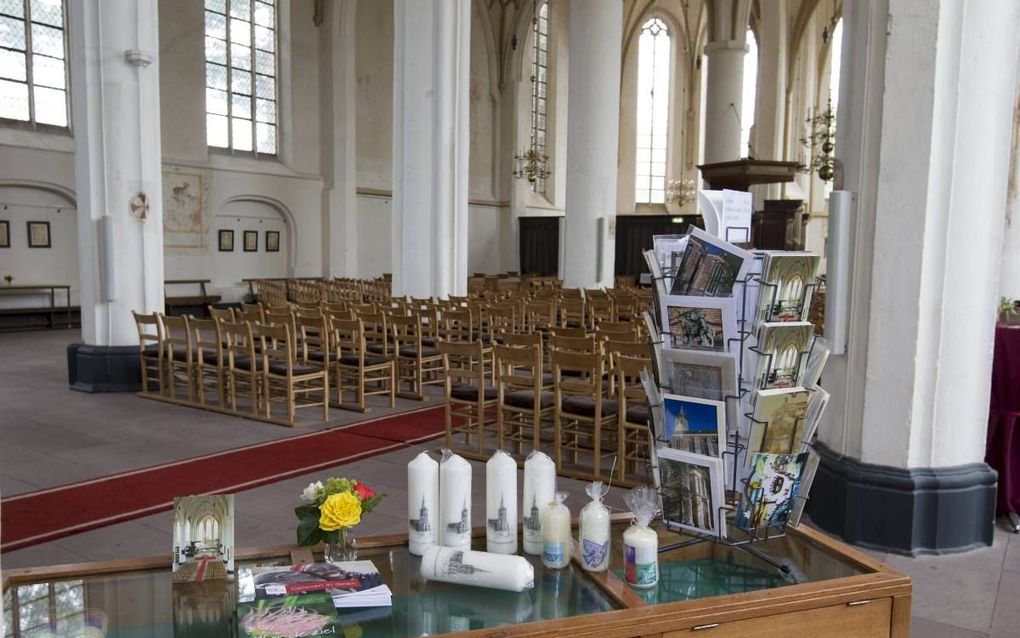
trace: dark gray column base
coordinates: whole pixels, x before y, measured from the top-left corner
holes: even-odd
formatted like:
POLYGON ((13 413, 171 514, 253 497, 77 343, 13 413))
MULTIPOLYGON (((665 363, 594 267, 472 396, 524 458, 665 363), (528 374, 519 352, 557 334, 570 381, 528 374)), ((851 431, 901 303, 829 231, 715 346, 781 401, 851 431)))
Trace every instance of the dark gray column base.
POLYGON ((821 459, 809 496, 807 510, 813 524, 854 544, 904 555, 949 554, 992 545, 995 520, 997 473, 984 463, 942 468, 919 468, 903 469, 864 463, 852 458, 838 455, 819 442, 815 447, 821 459))
POLYGON ((72 390, 94 393, 103 392, 136 392, 141 390, 140 375, 139 350, 138 346, 98 346, 79 343, 69 344, 67 353, 68 359, 69 382, 72 390))

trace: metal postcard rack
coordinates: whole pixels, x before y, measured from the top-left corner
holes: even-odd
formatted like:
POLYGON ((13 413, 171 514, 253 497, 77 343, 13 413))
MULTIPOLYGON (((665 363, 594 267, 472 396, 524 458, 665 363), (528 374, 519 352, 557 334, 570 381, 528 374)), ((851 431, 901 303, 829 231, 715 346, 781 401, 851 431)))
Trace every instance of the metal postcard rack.
MULTIPOLYGON (((732 526, 741 532, 741 538, 731 538, 723 535, 724 523, 730 513, 735 513, 748 491, 748 478, 741 478, 741 470, 747 465, 740 460, 745 455, 756 428, 760 429, 760 441, 767 441, 769 424, 755 419, 752 412, 742 412, 745 398, 764 384, 773 374, 773 355, 747 345, 749 337, 757 338, 753 329, 758 320, 757 311, 760 305, 755 298, 749 319, 748 284, 758 284, 759 295, 768 294, 763 288, 770 289, 770 308, 774 308, 779 286, 762 280, 762 268, 753 268, 752 273, 734 283, 740 287, 740 304, 736 336, 727 340, 727 349, 731 352, 737 346, 737 393, 722 396, 727 414, 732 409, 743 416, 750 424, 747 438, 741 436, 739 424, 726 434, 726 449, 719 454, 725 462, 728 457, 732 462, 731 491, 724 490, 728 502, 718 505, 716 513, 716 535, 710 535, 677 526, 668 521, 664 511, 661 516, 664 526, 669 530, 692 538, 659 547, 660 553, 705 542, 714 542, 743 550, 775 568, 787 577, 796 578, 790 566, 771 557, 753 545, 758 542, 781 538, 786 534, 786 520, 781 525, 755 524, 748 529, 732 526), (745 378, 745 349, 759 356, 754 378, 745 378), (763 369, 764 378, 757 373, 763 369)), ((809 360, 818 338, 813 334, 809 348, 797 354, 796 367, 803 376, 804 363, 809 360)), ((656 296, 665 288, 667 281, 675 277, 676 264, 674 259, 673 267, 660 274, 661 283, 653 281, 656 296)), ((660 348, 666 346, 665 340, 672 336, 660 315, 653 318, 658 328, 660 348)), ((800 415, 795 422, 791 437, 802 431, 801 452, 807 446, 809 433, 798 427, 807 415, 800 415)), ((817 280, 805 284, 801 297, 801 309, 805 308, 811 292, 819 284, 817 280)), ((670 392, 669 381, 655 371, 659 393, 670 392)), ((653 418, 649 424, 656 443, 668 445, 664 432, 656 432, 653 418)), ((662 484, 655 475, 655 484, 661 500, 663 494, 662 484)), ((648 406, 664 415, 664 404, 660 403, 648 406)), ((806 502, 809 496, 798 490, 797 500, 806 502)), ((658 299, 657 307, 660 311, 666 300, 658 299)), ((657 458, 652 471, 661 472, 657 458)), ((754 255, 755 262, 762 262, 764 255, 754 255)), ((726 419, 727 428, 732 424, 726 419)))

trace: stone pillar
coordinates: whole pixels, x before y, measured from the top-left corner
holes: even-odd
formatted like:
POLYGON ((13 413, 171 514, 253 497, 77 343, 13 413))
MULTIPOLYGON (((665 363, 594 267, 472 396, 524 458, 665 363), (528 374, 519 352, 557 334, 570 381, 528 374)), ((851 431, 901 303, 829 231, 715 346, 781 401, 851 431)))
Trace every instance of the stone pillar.
POLYGON ((837 146, 847 189, 856 193, 849 336, 846 356, 832 356, 822 384, 834 395, 819 435, 822 460, 810 500, 813 522, 854 542, 909 553, 937 553, 987 545, 992 542, 996 475, 983 463, 993 340, 1017 80, 1017 46, 1012 26, 1020 19, 1020 5, 1007 0, 973 3, 933 0, 919 7, 913 0, 883 0, 844 5, 844 41, 837 146))
POLYGON ((571 0, 569 18, 569 55, 565 227, 563 266, 564 285, 568 287, 612 287, 614 278, 615 240, 610 232, 615 226, 617 186, 622 30, 622 1, 604 0, 595 3, 584 0, 571 0))
POLYGON ((739 159, 747 154, 747 149, 741 149, 741 125, 740 116, 742 101, 744 61, 748 48, 744 40, 712 41, 705 46, 707 82, 705 106, 705 134, 704 163, 732 161, 739 159))
POLYGON ((355 14, 357 5, 356 0, 338 0, 324 5, 325 19, 320 28, 322 32, 320 54, 321 83, 322 159, 324 182, 322 197, 322 277, 358 276, 358 263, 356 140, 355 14))
POLYGON ((86 391, 134 390, 140 387, 137 350, 138 336, 131 312, 148 313, 164 310, 159 75, 158 0, 83 0, 68 4, 71 93, 77 194, 82 334, 83 343, 68 347, 71 388, 86 391), (132 201, 142 192, 148 200, 148 211, 132 210, 132 201))
POLYGON ((393 294, 420 297, 442 297, 466 294, 467 280, 469 123, 469 75, 471 0, 394 0, 394 26, 393 196, 392 223, 393 294))

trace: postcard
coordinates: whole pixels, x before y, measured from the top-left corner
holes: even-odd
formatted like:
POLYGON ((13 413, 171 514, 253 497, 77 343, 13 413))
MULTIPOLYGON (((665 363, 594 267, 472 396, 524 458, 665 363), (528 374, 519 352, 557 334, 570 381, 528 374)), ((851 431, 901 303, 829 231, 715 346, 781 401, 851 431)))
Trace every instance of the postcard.
POLYGON ((671 289, 672 294, 679 295, 718 297, 733 297, 736 283, 744 280, 750 268, 753 257, 751 253, 732 244, 713 236, 699 228, 695 227, 691 231, 671 289))
POLYGON ((174 502, 173 533, 173 560, 172 564, 173 582, 193 582, 222 579, 226 579, 234 573, 234 495, 205 495, 176 498, 174 502))
POLYGON ((660 377, 673 394, 717 401, 725 401, 727 396, 736 396, 738 391, 737 386, 736 356, 732 353, 722 353, 669 349, 662 352, 660 377))
POLYGON ((810 395, 805 416, 805 425, 803 438, 805 445, 810 444, 816 433, 820 423, 822 416, 831 396, 827 391, 820 387, 816 387, 809 389, 810 395))
POLYGON ((787 454, 798 453, 805 439, 806 417, 810 395, 809 391, 799 387, 790 389, 759 390, 754 409, 748 452, 749 460, 754 453, 787 454))
POLYGON ((808 388, 816 387, 820 380, 821 375, 825 365, 831 352, 831 347, 827 339, 822 336, 816 336, 808 354, 805 366, 801 385, 808 388))
POLYGON ((719 509, 724 503, 723 474, 722 459, 666 448, 659 448, 658 455, 664 522, 686 530, 725 537, 725 516, 720 516, 719 509))
POLYGON ((814 282, 820 259, 816 254, 802 252, 770 252, 763 276, 760 291, 757 316, 759 320, 767 322, 794 322, 807 320, 814 282))
POLYGON ((713 401, 669 394, 662 395, 665 424, 665 438, 671 448, 718 456, 720 450, 725 447, 726 427, 725 402, 713 401))
POLYGON ((662 325, 666 347, 721 352, 728 352, 731 341, 735 342, 737 338, 737 331, 733 299, 713 299, 701 297, 679 296, 667 296, 662 301, 662 325))
POLYGON ((757 361, 755 381, 755 387, 760 389, 785 388, 801 385, 800 380, 807 353, 810 350, 815 327, 809 322, 774 322, 761 324, 758 331, 757 361))
POLYGON ((795 527, 799 525, 819 463, 820 459, 819 455, 814 450, 809 448, 807 452, 808 458, 803 471, 789 518, 788 524, 795 527))
POLYGON ((808 459, 808 454, 767 454, 759 453, 752 456, 751 468, 746 489, 742 495, 735 522, 736 526, 749 531, 785 525, 791 514, 799 492, 801 478, 808 459))

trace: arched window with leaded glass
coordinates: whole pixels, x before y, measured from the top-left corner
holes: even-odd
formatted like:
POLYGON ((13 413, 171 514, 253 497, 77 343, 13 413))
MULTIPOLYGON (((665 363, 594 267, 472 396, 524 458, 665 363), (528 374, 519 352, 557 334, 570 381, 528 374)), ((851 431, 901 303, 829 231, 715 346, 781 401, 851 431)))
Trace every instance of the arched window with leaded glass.
POLYGON ((661 18, 651 17, 642 26, 639 39, 636 123, 637 127, 635 198, 636 203, 661 204, 665 203, 667 155, 669 126, 672 42, 669 28, 661 18))
MULTIPOLYGON (((547 117, 548 67, 548 36, 549 32, 548 13, 548 2, 542 1, 537 8, 533 21, 532 32, 532 66, 531 81, 532 85, 531 104, 531 131, 530 136, 531 148, 537 157, 542 158, 546 156, 547 117)), ((545 177, 538 175, 531 183, 531 189, 537 194, 545 194, 546 190, 545 177)))

